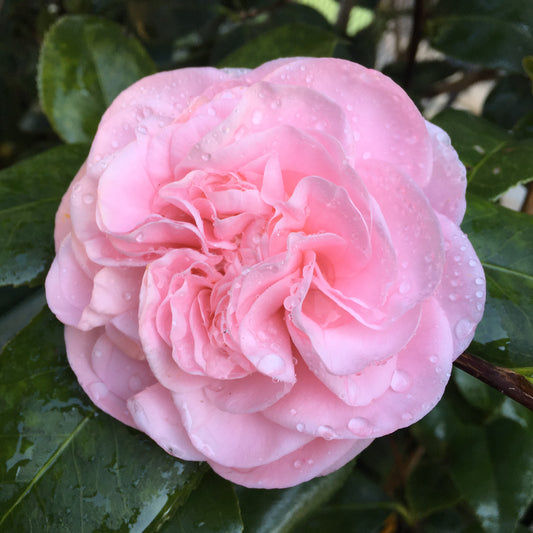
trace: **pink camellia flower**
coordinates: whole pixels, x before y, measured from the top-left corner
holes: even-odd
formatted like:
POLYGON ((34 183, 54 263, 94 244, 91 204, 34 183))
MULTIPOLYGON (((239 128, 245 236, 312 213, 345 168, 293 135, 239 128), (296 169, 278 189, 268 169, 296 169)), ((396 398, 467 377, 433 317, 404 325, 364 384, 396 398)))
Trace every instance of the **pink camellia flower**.
POLYGON ((468 346, 483 312, 486 285, 482 268, 469 241, 459 228, 465 209, 465 171, 443 130, 426 122, 400 87, 379 73, 339 59, 290 58, 269 62, 254 70, 192 68, 160 73, 140 80, 117 97, 103 117, 89 155, 63 199, 56 218, 56 256, 45 283, 50 307, 66 327, 67 354, 81 385, 95 404, 121 421, 144 432, 171 454, 186 460, 205 460, 223 477, 248 487, 287 487, 337 469, 362 451, 373 439, 416 422, 436 405, 449 378, 453 360, 468 346))

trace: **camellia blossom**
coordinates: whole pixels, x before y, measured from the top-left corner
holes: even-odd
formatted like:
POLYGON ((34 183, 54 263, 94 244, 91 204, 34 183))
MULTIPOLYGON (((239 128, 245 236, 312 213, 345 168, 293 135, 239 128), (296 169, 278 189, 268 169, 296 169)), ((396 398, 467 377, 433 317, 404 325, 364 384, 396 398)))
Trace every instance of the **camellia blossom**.
POLYGON ((373 439, 412 424, 431 411, 442 395, 454 362, 471 341, 485 305, 485 277, 471 243, 458 227, 465 212, 465 170, 444 131, 425 121, 402 89, 383 74, 340 59, 289 58, 272 61, 252 70, 192 68, 160 73, 143 79, 121 93, 104 114, 87 159, 64 196, 56 217, 56 256, 45 283, 49 306, 64 324, 68 359, 84 390, 96 405, 117 419, 146 433, 169 453, 185 460, 205 460, 223 477, 249 487, 287 487, 336 470, 362 451, 373 439))

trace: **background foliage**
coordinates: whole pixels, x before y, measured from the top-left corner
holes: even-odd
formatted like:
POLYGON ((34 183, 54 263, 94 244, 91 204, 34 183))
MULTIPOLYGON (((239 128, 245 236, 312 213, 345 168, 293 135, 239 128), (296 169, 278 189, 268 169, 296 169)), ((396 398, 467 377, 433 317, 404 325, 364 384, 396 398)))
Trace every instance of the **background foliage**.
POLYGON ((533 178, 533 2, 529 0, 383 0, 340 1, 330 0, 149 0, 2 0, 0 6, 0 205, 0 346, 0 531, 86 531, 323 532, 526 533, 533 530, 533 412, 457 369, 441 403, 417 425, 376 441, 359 458, 339 471, 289 489, 268 491, 239 488, 213 474, 203 464, 178 462, 145 437, 96 410, 80 388, 65 359, 62 328, 45 306, 42 284, 53 255, 53 217, 62 194, 83 161, 101 114, 117 94, 139 77, 161 70, 193 65, 253 67, 275 57, 301 55, 343 57, 386 72, 406 89, 423 112, 448 131, 468 171, 468 209, 463 225, 484 264, 488 285, 487 310, 469 352, 533 381, 533 203, 530 182, 533 178), (522 183, 513 212, 499 204, 509 189, 522 183))

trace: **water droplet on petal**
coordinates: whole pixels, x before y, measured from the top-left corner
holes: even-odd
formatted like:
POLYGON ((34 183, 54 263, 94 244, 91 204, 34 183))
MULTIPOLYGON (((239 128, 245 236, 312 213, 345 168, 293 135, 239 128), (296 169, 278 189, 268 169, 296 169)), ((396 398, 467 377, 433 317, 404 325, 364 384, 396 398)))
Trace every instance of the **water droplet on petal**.
POLYGON ((130 377, 128 384, 130 389, 134 392, 138 392, 142 387, 142 382, 139 376, 135 375, 134 375, 130 377))
POLYGON ((142 134, 143 135, 147 134, 148 130, 147 129, 144 125, 139 125, 137 128, 138 133, 142 134))
POLYGON ((132 293, 128 291, 127 291, 123 293, 123 296, 124 300, 129 301, 132 299, 132 293))
POLYGON ((452 302, 457 300, 458 298, 457 294, 453 293, 450 293, 448 297, 451 302, 452 300, 452 302))
POLYGON ((483 285, 483 279, 478 277, 478 278, 475 279, 475 284, 478 285, 483 285))
POLYGON ((458 339, 463 339, 470 335, 475 326, 473 322, 467 319, 462 319, 458 321, 455 327, 455 333, 458 339))
POLYGON ((257 366, 258 370, 262 373, 271 376, 280 374, 284 370, 285 366, 283 359, 279 356, 275 354, 270 354, 263 357, 259 362, 257 366))
POLYGON ((137 234, 135 238, 135 241, 139 243, 143 241, 144 239, 144 234, 141 232, 137 234))
POLYGON ((413 419, 413 417, 412 413, 408 412, 406 412, 401 415, 402 420, 407 421, 409 421, 413 419))
POLYGON ((253 112, 252 117, 252 123, 255 125, 259 125, 262 121, 263 117, 263 113, 261 111, 257 110, 253 112))
POLYGON ((87 194, 83 196, 82 201, 87 205, 94 203, 95 199, 95 197, 91 194, 87 194))
POLYGON ((368 419, 361 417, 355 417, 350 420, 348 424, 348 429, 355 435, 361 437, 367 437, 371 435, 373 430, 373 427, 371 423, 368 419))
POLYGON ((302 423, 298 423, 296 426, 296 430, 299 432, 303 432, 305 429, 305 425, 302 423))
POLYGON ((321 437, 326 440, 331 440, 337 436, 334 430, 329 426, 325 425, 322 425, 317 428, 317 434, 321 437))
POLYGON ((203 153, 201 156, 201 159, 204 161, 209 161, 211 159, 211 155, 207 153, 203 153))
POLYGON ((400 284, 399 289, 400 294, 404 294, 408 293, 411 287, 409 282, 405 281, 400 284))
POLYGON ((473 267, 477 266, 477 262, 475 260, 471 259, 468 264, 469 264, 469 266, 473 267))
POLYGON ((438 362, 438 357, 436 356, 431 356, 430 355, 429 360, 431 363, 435 363, 438 362))
POLYGON ((105 397, 108 393, 109 392, 107 387, 104 383, 100 382, 95 382, 89 386, 90 391, 95 401, 97 401, 105 397))
POLYGON ((410 387, 412 383, 411 379, 408 373, 400 369, 396 369, 393 374, 390 385, 391 389, 397 392, 403 392, 407 391, 410 387))
POLYGON ((303 462, 300 460, 295 460, 293 464, 294 468, 296 468, 298 469, 302 467, 303 466, 303 462))
POLYGON ((290 412, 291 415, 295 415, 297 412, 297 410, 293 408, 291 408, 289 412, 290 412))

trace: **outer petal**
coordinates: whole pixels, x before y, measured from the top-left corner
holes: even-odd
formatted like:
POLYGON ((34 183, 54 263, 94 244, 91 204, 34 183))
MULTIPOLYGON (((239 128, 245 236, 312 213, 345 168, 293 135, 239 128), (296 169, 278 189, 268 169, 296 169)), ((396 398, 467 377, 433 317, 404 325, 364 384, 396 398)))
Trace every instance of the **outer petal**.
POLYGON ((184 428, 179 414, 173 402, 170 392, 159 384, 155 384, 145 389, 137 394, 128 401, 128 407, 135 423, 136 427, 148 435, 170 454, 185 460, 200 461, 205 459, 204 455, 194 448, 184 428))
POLYGON ((377 71, 370 70, 350 62, 331 58, 303 58, 281 67, 265 77, 265 81, 279 83, 296 84, 313 89, 341 105, 350 119, 356 143, 354 156, 356 162, 371 158, 384 160, 399 167, 413 178, 420 186, 428 182, 431 170, 431 147, 423 119, 413 103, 403 90, 391 80, 377 71))
POLYGON ((174 401, 181 415, 185 427, 194 446, 210 459, 224 466, 243 468, 251 468, 272 462, 300 448, 313 439, 309 436, 283 427, 265 418, 261 413, 238 414, 219 410, 201 390, 173 394, 174 401))
POLYGON ((454 343, 453 359, 457 358, 469 345, 475 334, 475 329, 483 314, 486 294, 486 284, 484 271, 476 254, 466 235, 454 224, 445 217, 439 216, 447 250, 445 267, 441 282, 436 292, 435 297, 445 312, 454 335, 453 337, 454 343))
POLYGON ((465 192, 466 188, 466 171, 457 154, 451 145, 449 137, 445 131, 431 123, 425 122, 431 140, 433 151, 433 167, 430 181, 425 185, 423 189, 434 209, 447 217, 458 225, 462 221, 466 208, 465 192))
POLYGON ((373 439, 361 439, 356 441, 346 440, 337 440, 327 441, 318 437, 299 449, 273 462, 252 469, 228 468, 212 460, 208 461, 212 468, 219 474, 229 480, 247 487, 268 489, 275 488, 284 488, 296 485, 318 476, 322 476, 334 471, 347 463, 362 451, 371 443, 373 439))
POLYGON ((453 351, 453 341, 446 316, 435 300, 430 300, 424 304, 420 323, 417 333, 409 343, 397 356, 396 373, 393 373, 390 386, 382 395, 376 398, 368 405, 352 407, 340 402, 338 397, 330 391, 303 365, 298 365, 297 382, 289 393, 273 406, 264 410, 264 415, 281 425, 314 435, 319 435, 319 428, 324 425, 329 426, 336 438, 374 438, 390 433, 400 428, 413 424, 430 411, 441 397, 451 371, 453 351))

